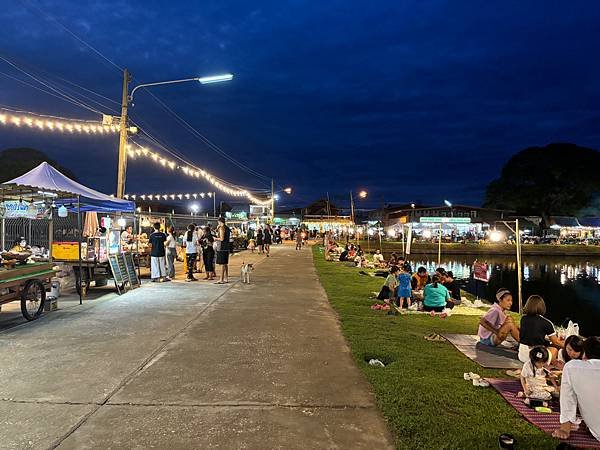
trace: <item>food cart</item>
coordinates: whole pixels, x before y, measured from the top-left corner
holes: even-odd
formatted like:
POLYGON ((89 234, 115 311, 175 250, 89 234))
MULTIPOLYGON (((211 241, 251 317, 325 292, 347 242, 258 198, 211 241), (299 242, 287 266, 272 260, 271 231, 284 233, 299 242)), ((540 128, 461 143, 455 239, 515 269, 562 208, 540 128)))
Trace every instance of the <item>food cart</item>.
MULTIPOLYGON (((1 255, 5 263, 0 271, 0 304, 21 299, 23 315, 29 320, 37 318, 43 310, 46 290, 50 288, 50 281, 53 275, 53 262, 61 259, 54 258, 53 249, 57 248, 54 241, 54 219, 75 215, 77 219, 75 229, 62 235, 70 238, 70 242, 61 242, 70 249, 72 256, 75 247, 75 257, 69 261, 81 280, 85 264, 82 255, 83 251, 87 251, 87 242, 83 243, 82 222, 82 212, 89 212, 133 214, 135 210, 135 204, 129 201, 113 198, 82 185, 68 178, 44 161, 35 168, 23 175, 0 185, 0 216, 2 220, 2 248, 6 248, 5 235, 5 217, 9 214, 26 214, 22 217, 43 220, 47 227, 46 233, 48 254, 46 263, 36 262, 30 257, 23 261, 13 261, 5 251, 1 255)), ((79 288, 80 302, 86 290, 79 288)))

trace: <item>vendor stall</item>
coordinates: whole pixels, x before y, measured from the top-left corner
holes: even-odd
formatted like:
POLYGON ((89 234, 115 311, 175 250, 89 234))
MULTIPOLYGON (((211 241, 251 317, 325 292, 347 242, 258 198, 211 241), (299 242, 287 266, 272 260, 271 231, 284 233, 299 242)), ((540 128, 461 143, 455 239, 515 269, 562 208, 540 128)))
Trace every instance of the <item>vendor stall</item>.
MULTIPOLYGON (((44 161, 42 164, 23 175, 0 185, 0 194, 4 210, 15 202, 20 204, 27 203, 29 210, 39 210, 40 220, 47 220, 47 258, 49 262, 64 262, 73 267, 76 277, 76 285, 81 298, 92 279, 112 277, 113 273, 109 259, 111 242, 117 240, 116 253, 120 252, 120 228, 103 229, 99 227, 96 235, 84 240, 83 233, 82 212, 95 212, 103 214, 134 214, 135 204, 129 201, 113 198, 82 185, 68 178, 44 161), (62 220, 75 217, 75 226, 64 226, 55 241, 53 222, 57 217, 62 220), (104 245, 102 238, 104 234, 104 245)), ((2 223, 2 245, 6 247, 4 212, 2 223)), ((45 297, 45 290, 35 283, 43 292, 40 296, 45 297)), ((5 275, 11 280, 16 277, 5 275)))

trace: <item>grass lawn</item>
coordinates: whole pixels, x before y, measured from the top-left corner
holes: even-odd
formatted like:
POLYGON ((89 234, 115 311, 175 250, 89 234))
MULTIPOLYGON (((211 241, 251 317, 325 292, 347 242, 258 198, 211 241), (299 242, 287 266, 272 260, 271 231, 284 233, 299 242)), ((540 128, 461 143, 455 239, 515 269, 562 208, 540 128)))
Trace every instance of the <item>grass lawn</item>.
POLYGON ((313 246, 314 262, 322 284, 332 305, 338 314, 343 332, 350 346, 354 358, 373 388, 379 407, 386 419, 400 449, 498 449, 497 438, 503 432, 512 433, 517 441, 516 449, 554 449, 558 442, 528 423, 491 388, 478 388, 463 379, 463 373, 471 371, 490 377, 507 377, 502 371, 483 369, 461 354, 449 342, 428 342, 422 337, 430 333, 456 333, 475 334, 479 317, 454 315, 445 320, 418 315, 387 316, 384 312, 370 310, 370 292, 378 291, 384 280, 359 275, 357 269, 338 263, 325 261, 320 246, 313 246), (373 368, 366 363, 372 358, 377 358, 386 363, 386 368, 373 368))

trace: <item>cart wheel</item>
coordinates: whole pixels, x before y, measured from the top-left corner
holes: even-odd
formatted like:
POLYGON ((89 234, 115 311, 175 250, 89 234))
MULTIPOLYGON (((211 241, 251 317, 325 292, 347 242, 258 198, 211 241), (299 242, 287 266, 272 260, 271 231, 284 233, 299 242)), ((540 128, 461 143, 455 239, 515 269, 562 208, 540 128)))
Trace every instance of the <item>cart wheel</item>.
POLYGON ((83 271, 83 272, 79 274, 79 276, 76 275, 76 290, 78 295, 82 295, 85 296, 90 286, 90 280, 87 271, 83 271), (83 286, 83 291, 82 289, 83 286))
POLYGON ((44 307, 46 296, 45 288, 42 282, 38 280, 29 280, 26 284, 21 295, 21 310, 24 317, 30 321, 37 319, 42 313, 44 307))

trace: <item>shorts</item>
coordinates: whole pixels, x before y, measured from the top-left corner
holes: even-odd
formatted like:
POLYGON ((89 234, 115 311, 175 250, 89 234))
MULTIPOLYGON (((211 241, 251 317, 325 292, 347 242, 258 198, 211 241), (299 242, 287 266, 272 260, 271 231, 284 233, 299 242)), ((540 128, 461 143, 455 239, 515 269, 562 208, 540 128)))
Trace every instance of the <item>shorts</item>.
POLYGON ((217 253, 216 258, 216 264, 221 265, 227 265, 229 261, 229 250, 225 250, 225 251, 220 250, 215 253, 217 253))
POLYGON ((489 347, 494 347, 496 346, 493 339, 493 335, 491 335, 487 338, 480 338, 479 342, 484 345, 491 346, 489 347))

